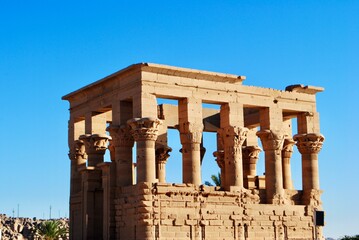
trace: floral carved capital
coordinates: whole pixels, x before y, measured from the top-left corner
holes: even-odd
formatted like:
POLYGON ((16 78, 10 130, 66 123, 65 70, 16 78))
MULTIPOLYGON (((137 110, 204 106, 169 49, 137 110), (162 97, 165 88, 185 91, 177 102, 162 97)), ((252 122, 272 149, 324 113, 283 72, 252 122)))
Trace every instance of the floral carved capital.
POLYGON ((218 129, 218 132, 219 134, 222 138, 224 142, 224 145, 231 146, 237 148, 241 147, 245 140, 246 140, 248 132, 249 131, 248 128, 242 127, 232 126, 227 127, 218 129))
POLYGON ((202 139, 203 125, 202 123, 195 123, 189 122, 185 122, 178 125, 177 126, 178 129, 180 133, 180 140, 182 144, 189 143, 195 143, 200 144, 202 139))
POLYGON ((296 144, 298 148, 298 149, 301 154, 315 154, 319 153, 322 147, 323 143, 325 139, 323 135, 319 133, 310 133, 306 134, 298 134, 294 136, 294 140, 298 142, 296 144))
POLYGON ((256 134, 260 139, 261 140, 264 151, 278 150, 282 150, 284 142, 286 135, 285 133, 279 130, 260 130, 262 131, 258 131, 256 134))
POLYGON ((112 138, 112 142, 111 142, 114 147, 133 147, 134 143, 134 140, 132 135, 130 126, 126 125, 111 125, 105 130, 109 131, 112 138))
POLYGON ((77 140, 75 141, 74 142, 73 147, 70 149, 69 156, 70 159, 73 160, 87 159, 87 153, 86 155, 85 145, 83 141, 81 140, 77 140))
POLYGON ((296 142, 293 139, 289 138, 285 138, 283 145, 282 152, 282 156, 285 158, 290 158, 293 152, 293 146, 294 146, 296 142))
POLYGON ((83 141, 85 146, 86 151, 88 154, 92 154, 97 153, 104 154, 108 146, 111 137, 105 134, 84 134, 86 135, 81 135, 79 139, 83 141))
POLYGON ((259 157, 259 153, 263 150, 258 146, 243 146, 242 149, 243 158, 244 160, 248 160, 250 162, 256 163, 259 157))
POLYGON ((156 141, 156 140, 158 136, 158 132, 159 128, 162 123, 162 121, 158 119, 154 118, 135 118, 133 119, 127 121, 127 122, 131 129, 131 133, 135 141, 156 141))
POLYGON ((155 151, 156 158, 156 162, 159 164, 164 164, 166 163, 168 158, 170 157, 169 152, 173 151, 171 150, 173 149, 167 146, 160 146, 162 147, 158 147, 155 151))

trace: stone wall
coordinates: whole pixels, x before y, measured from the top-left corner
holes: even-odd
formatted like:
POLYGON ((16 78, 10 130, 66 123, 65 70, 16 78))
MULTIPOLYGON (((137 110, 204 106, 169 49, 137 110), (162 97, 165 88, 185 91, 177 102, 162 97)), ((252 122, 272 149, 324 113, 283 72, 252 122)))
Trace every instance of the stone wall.
MULTIPOLYGON (((32 218, 17 218, 9 217, 4 214, 0 214, 0 227, 2 234, 2 236, 1 240, 33 240, 38 239, 35 235, 35 231, 38 226, 43 222, 48 220, 37 220, 36 218, 30 219, 32 218)), ((68 219, 60 219, 64 225, 68 228, 68 219)))
POLYGON ((315 229, 313 225, 313 209, 304 205, 295 205, 295 199, 299 192, 288 194, 288 199, 294 199, 289 203, 279 205, 267 204, 260 204, 261 196, 265 199, 265 195, 256 190, 252 191, 243 189, 237 192, 220 191, 217 187, 197 186, 190 184, 162 184, 158 183, 153 185, 149 184, 139 184, 135 186, 125 187, 119 192, 116 202, 116 218, 118 239, 159 239, 164 240, 175 239, 180 240, 199 239, 214 240, 223 239, 250 240, 263 239, 314 239, 315 229))

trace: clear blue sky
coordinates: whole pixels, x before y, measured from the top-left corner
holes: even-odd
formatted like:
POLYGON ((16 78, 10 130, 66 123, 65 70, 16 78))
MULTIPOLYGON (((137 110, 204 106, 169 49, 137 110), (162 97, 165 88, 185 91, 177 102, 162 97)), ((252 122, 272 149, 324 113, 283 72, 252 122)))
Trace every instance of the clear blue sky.
MULTIPOLYGON (((318 110, 321 115, 321 130, 327 139, 319 156, 321 188, 325 191, 322 197, 326 214, 325 235, 334 237, 359 233, 359 182, 358 178, 359 162, 357 150, 358 108, 354 103, 358 95, 359 17, 359 1, 168 1, 38 1, 0 0, 0 99, 1 103, 0 126, 2 136, 0 140, 0 213, 12 214, 12 210, 20 206, 20 216, 48 217, 51 204, 53 216, 68 215, 69 177, 69 165, 67 139, 68 102, 61 101, 61 96, 134 63, 151 62, 248 76, 243 84, 281 89, 288 85, 298 83, 325 87, 325 92, 317 94, 318 110)), ((296 155, 292 160, 296 186, 300 185, 300 156, 296 155)), ((211 165, 214 161, 209 151, 205 160, 204 179, 214 172, 211 165)), ((180 176, 173 165, 167 170, 171 176, 180 176)))

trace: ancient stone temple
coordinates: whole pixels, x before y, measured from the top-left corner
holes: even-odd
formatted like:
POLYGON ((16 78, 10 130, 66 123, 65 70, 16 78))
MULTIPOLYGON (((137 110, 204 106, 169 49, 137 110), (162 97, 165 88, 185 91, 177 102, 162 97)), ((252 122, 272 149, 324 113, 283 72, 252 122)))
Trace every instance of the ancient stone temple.
POLYGON ((71 168, 70 212, 70 239, 135 239, 139 240, 196 239, 234 239, 238 240, 255 239, 323 239, 321 225, 316 218, 321 207, 318 168, 318 156, 324 140, 319 128, 319 117, 316 107, 316 93, 323 91, 321 87, 290 85, 283 91, 243 85, 245 77, 148 63, 140 63, 128 67, 63 97, 70 102, 69 141, 71 168), (203 146, 203 132, 215 132, 217 136, 217 150, 213 154, 213 161, 217 161, 221 177, 221 186, 213 187, 202 185, 201 170, 201 161, 205 152, 203 146), (180 138, 182 160, 182 170, 174 174, 182 175, 182 182, 166 183, 166 162, 171 161, 167 135, 168 129, 178 129, 180 138), (301 169, 291 169, 291 156, 296 146, 301 156, 301 169), (290 171, 302 171, 302 189, 294 189, 290 171), (264 156, 265 174, 258 174, 256 170, 259 156, 264 156), (158 104, 158 99, 175 99, 177 104, 158 104), (206 108, 206 103, 219 105, 218 109, 206 108), (104 161, 104 155, 108 150, 112 161, 104 161), (292 121, 296 121, 296 129, 292 128, 292 121))

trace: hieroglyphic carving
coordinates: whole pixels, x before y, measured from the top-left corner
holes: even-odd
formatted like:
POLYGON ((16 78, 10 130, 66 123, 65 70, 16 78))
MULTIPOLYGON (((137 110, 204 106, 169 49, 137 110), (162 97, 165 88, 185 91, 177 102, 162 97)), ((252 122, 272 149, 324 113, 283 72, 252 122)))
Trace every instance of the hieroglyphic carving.
POLYGON ((298 148, 298 149, 301 154, 315 154, 319 153, 322 147, 323 143, 325 139, 323 135, 319 133, 310 133, 306 134, 298 134, 294 136, 294 140, 298 142, 296 144, 298 148))
POLYGON ((131 127, 131 131, 130 131, 135 141, 154 141, 157 139, 158 133, 159 128, 162 123, 162 121, 158 119, 154 118, 135 118, 127 121, 128 125, 131 127))

